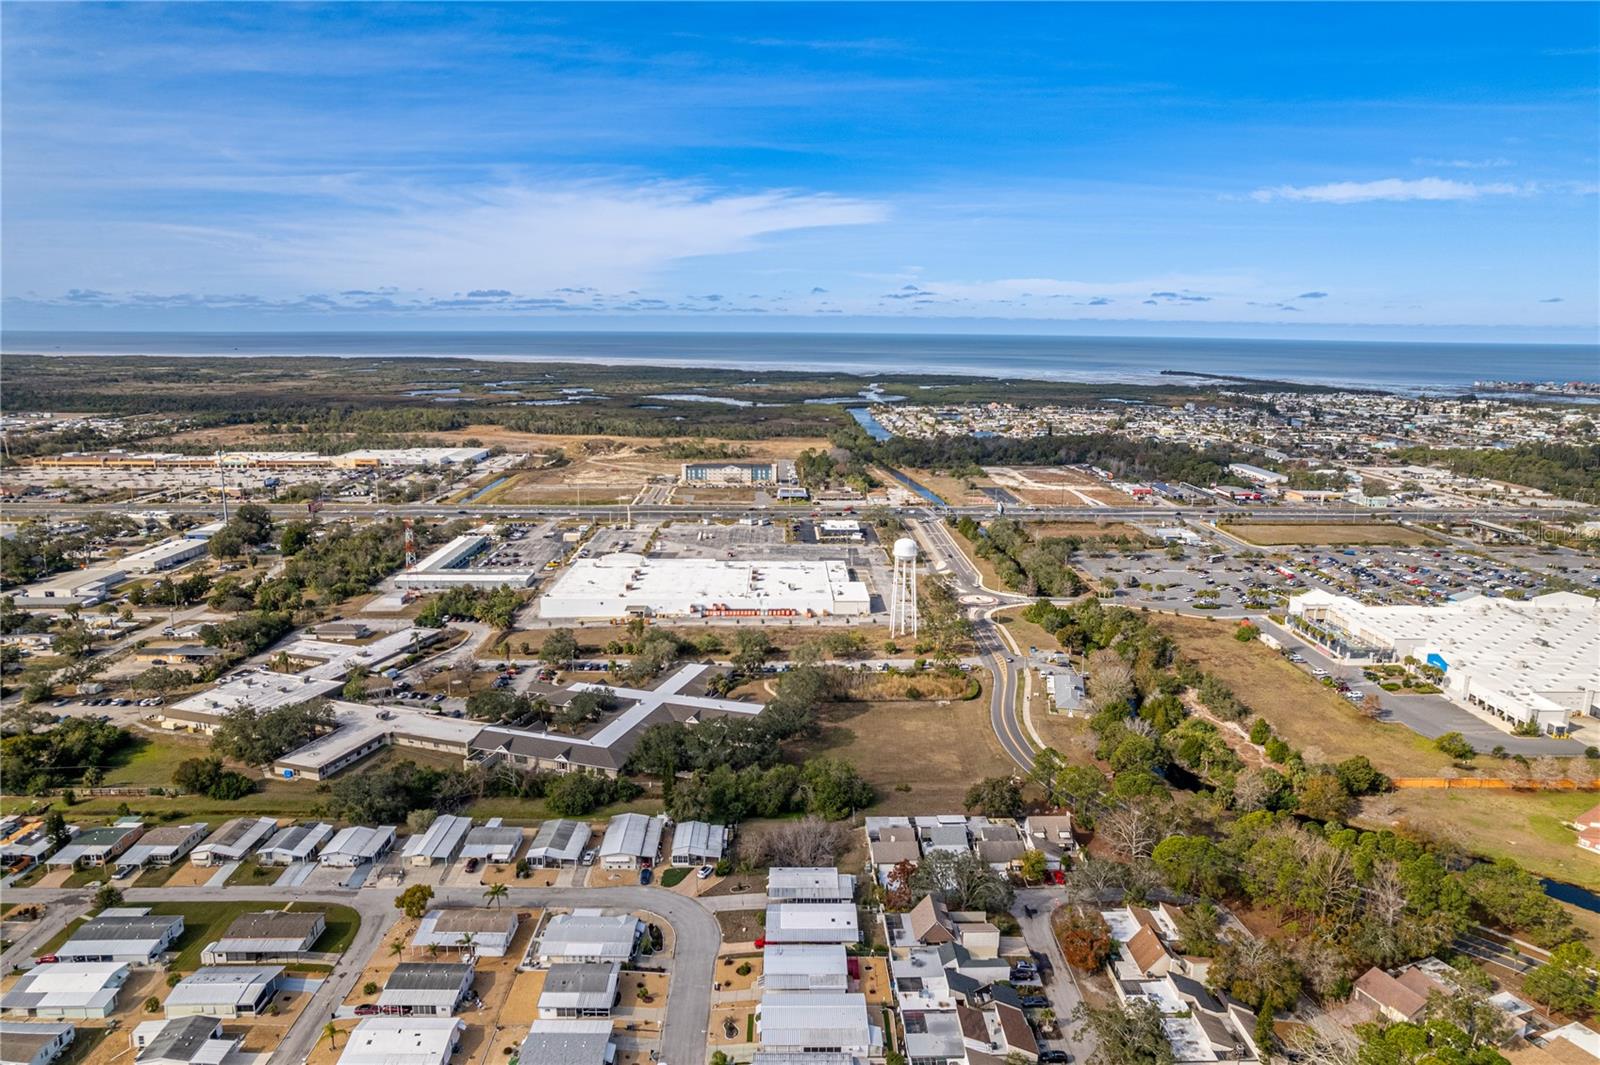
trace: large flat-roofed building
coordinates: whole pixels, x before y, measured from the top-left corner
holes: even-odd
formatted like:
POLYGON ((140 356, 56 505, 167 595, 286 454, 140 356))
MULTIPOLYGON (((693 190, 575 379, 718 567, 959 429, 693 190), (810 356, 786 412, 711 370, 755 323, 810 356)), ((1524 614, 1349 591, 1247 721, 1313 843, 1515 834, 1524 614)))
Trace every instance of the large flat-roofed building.
POLYGON ((608 1065, 615 1057, 611 1021, 606 1018, 566 1018, 562 1019, 542 1019, 534 1021, 520 1048, 519 1061, 531 1063, 547 1063, 563 1065, 608 1065))
POLYGON ((79 928, 55 953, 60 962, 91 962, 151 964, 183 934, 185 924, 182 915, 151 915, 134 910, 135 915, 121 916, 102 915, 92 919, 79 928))
POLYGON ((67 1023, 41 1023, 0 1021, 0 1065, 49 1065, 72 1043, 76 1027, 67 1023))
POLYGON ((271 1003, 284 971, 282 967, 227 966, 223 967, 203 967, 186 977, 173 987, 165 1002, 166 1017, 199 1016, 230 1018, 261 1015, 271 1003))
POLYGON ((1232 463, 1227 467, 1230 472, 1256 484, 1263 485, 1274 485, 1287 483, 1288 479, 1287 475, 1258 466, 1245 463, 1232 463))
POLYGON ((239 915, 230 925, 221 938, 203 948, 201 960, 206 965, 242 964, 272 961, 294 961, 311 951, 326 929, 326 915, 321 911, 269 910, 239 915))
POLYGON ((421 866, 451 862, 472 826, 471 818, 451 815, 440 815, 424 831, 408 838, 402 850, 402 858, 407 864, 421 866))
POLYGON ((425 915, 412 939, 412 946, 425 949, 434 946, 447 951, 458 951, 484 957, 502 957, 508 953, 519 922, 517 912, 507 909, 462 908, 429 910, 425 915))
POLYGON ((529 568, 473 565, 475 561, 489 545, 489 536, 481 534, 467 534, 455 538, 423 558, 412 568, 398 575, 394 581, 399 587, 423 591, 441 591, 456 587, 498 588, 503 585, 518 588, 528 587, 539 571, 529 568))
POLYGON ((538 938, 536 954, 541 964, 614 962, 625 963, 632 957, 642 930, 642 922, 632 914, 605 915, 595 909, 579 909, 572 912, 550 917, 538 938))
POLYGON ((609 1016, 617 1000, 620 963, 612 962, 558 963, 550 966, 545 975, 537 1005, 541 1018, 600 1017, 609 1016))
POLYGON ((289 865, 314 859, 322 847, 334 834, 333 826, 326 823, 312 823, 287 827, 278 831, 257 851, 257 860, 264 865, 289 865))
POLYGON ((128 572, 136 574, 148 574, 176 567, 205 555, 209 549, 206 540, 181 537, 172 538, 117 559, 117 565, 128 572))
POLYGON ((865 583, 853 579, 845 561, 676 559, 655 559, 631 552, 619 552, 599 557, 576 559, 537 601, 540 617, 556 619, 599 619, 629 616, 698 617, 702 618, 856 616, 870 613, 870 597, 865 583))
POLYGON ((771 486, 798 484, 798 477, 794 462, 787 460, 761 462, 693 462, 682 464, 679 479, 684 485, 702 487, 771 486))
POLYGON ((406 467, 411 466, 450 466, 481 462, 490 457, 490 450, 480 447, 417 447, 411 448, 360 449, 343 453, 333 459, 334 465, 344 467, 382 466, 406 467))
POLYGON ((59 962, 40 965, 23 974, 14 985, 0 996, 0 1011, 31 1017, 73 1019, 106 1018, 114 1012, 118 994, 129 974, 128 964, 111 962, 59 962))
POLYGON ((70 605, 87 606, 109 597, 113 589, 127 580, 127 571, 117 566, 102 566, 71 571, 16 590, 12 595, 18 606, 49 606, 64 607, 70 605))
POLYGON ((241 860, 276 831, 276 821, 269 817, 239 818, 228 821, 194 850, 192 860, 197 866, 219 865, 241 860))
POLYGON ((474 975, 473 965, 469 963, 402 963, 395 968, 385 983, 377 1004, 382 1009, 396 1008, 414 1016, 452 1016, 470 993, 474 975))
POLYGON ((447 1065, 456 1049, 465 1030, 465 1023, 457 1019, 441 1017, 370 1017, 362 1019, 349 1034, 339 1057, 339 1065, 447 1065))
POLYGON ((1556 592, 1526 600, 1480 597, 1432 606, 1374 606, 1316 589, 1290 600, 1288 618, 1294 630, 1348 661, 1397 661, 1410 657, 1443 671, 1443 693, 1452 701, 1512 725, 1534 724, 1543 733, 1561 735, 1568 731, 1571 714, 1600 714, 1600 601, 1573 593, 1556 592))

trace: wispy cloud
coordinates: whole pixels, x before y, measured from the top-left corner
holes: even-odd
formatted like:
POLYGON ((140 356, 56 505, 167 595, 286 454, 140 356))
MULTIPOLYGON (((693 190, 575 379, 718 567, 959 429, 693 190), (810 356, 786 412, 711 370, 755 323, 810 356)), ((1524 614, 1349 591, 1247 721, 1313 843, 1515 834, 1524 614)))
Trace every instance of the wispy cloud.
POLYGON ((1415 166, 1436 167, 1470 170, 1507 168, 1514 165, 1512 160, 1502 157, 1493 157, 1484 159, 1446 158, 1416 158, 1411 161, 1415 166))
POLYGON ((1348 204, 1387 201, 1469 201, 1485 197, 1530 195, 1537 191, 1534 186, 1508 183, 1473 183, 1435 177, 1413 179, 1391 178, 1362 182, 1345 181, 1305 186, 1284 185, 1257 189, 1250 194, 1252 199, 1264 203, 1278 200, 1333 204, 1348 204))

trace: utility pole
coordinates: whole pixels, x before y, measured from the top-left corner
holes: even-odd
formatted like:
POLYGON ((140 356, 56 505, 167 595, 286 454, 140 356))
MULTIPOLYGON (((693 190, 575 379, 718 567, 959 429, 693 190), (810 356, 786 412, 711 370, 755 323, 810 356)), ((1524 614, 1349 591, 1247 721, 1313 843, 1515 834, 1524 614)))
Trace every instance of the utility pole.
POLYGON ((222 451, 217 451, 216 459, 221 489, 222 509, 222 519, 225 524, 229 519, 226 472, 222 457, 222 451))

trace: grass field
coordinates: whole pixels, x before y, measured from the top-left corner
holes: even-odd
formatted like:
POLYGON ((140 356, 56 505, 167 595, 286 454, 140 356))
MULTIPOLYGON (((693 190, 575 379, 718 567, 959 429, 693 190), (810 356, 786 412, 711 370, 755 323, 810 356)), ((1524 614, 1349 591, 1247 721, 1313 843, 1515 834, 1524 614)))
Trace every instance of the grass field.
POLYGON ((847 760, 877 790, 877 802, 869 812, 876 814, 902 814, 961 809, 967 788, 984 777, 1012 774, 1016 767, 1006 758, 990 726, 987 687, 976 700, 939 705, 931 702, 842 703, 821 708, 822 736, 793 749, 795 760, 823 755, 847 760))
POLYGON ((1367 544, 1405 546, 1432 545, 1440 542, 1415 528, 1386 524, 1286 524, 1247 523, 1219 525, 1225 532, 1260 546, 1315 545, 1356 545, 1367 544))
POLYGON ((1576 833, 1564 824, 1595 804, 1597 797, 1593 792, 1521 792, 1409 789, 1366 800, 1362 821, 1383 826, 1408 825, 1422 831, 1455 839, 1465 848, 1490 858, 1511 858, 1535 874, 1583 886, 1591 890, 1600 890, 1600 861, 1575 846, 1576 833))
POLYGON ((1401 725, 1368 722, 1341 696, 1320 684, 1259 641, 1241 643, 1233 638, 1234 623, 1158 614, 1153 621, 1177 641, 1180 656, 1195 660, 1201 669, 1220 678, 1253 713, 1266 719, 1276 732, 1311 761, 1336 761, 1362 753, 1381 771, 1394 776, 1431 775, 1449 766, 1450 760, 1433 748, 1432 743, 1401 725))
MULTIPOLYGON (((301 817, 310 815, 319 798, 310 786, 265 779, 260 790, 238 800, 215 800, 196 795, 177 797, 141 797, 125 798, 110 796, 81 799, 70 808, 55 804, 73 823, 115 820, 119 806, 126 803, 134 815, 144 816, 149 821, 167 823, 166 813, 176 814, 176 819, 187 818, 215 822, 238 816, 261 815, 280 817, 301 817)), ((26 810, 41 800, 24 797, 9 797, 0 802, 0 809, 7 813, 26 810)))
POLYGON ((166 787, 171 785, 173 774, 179 764, 185 760, 209 755, 209 742, 203 738, 185 734, 157 736, 135 731, 132 740, 106 768, 105 785, 109 787, 166 787))
POLYGON ((996 611, 993 616, 994 620, 1001 625, 1016 643, 1019 650, 1025 654, 1030 646, 1045 652, 1061 650, 1061 644, 1051 633, 1039 626, 1022 618, 1022 613, 1028 608, 1019 606, 996 611))
MULTIPOLYGON (((805 642, 839 629, 833 626, 767 624, 761 628, 778 652, 773 658, 781 660, 787 652, 805 642)), ((625 627, 609 625, 572 626, 582 657, 603 658, 606 645, 613 641, 623 642, 631 639, 625 627)), ((695 626, 675 626, 668 625, 659 626, 691 641, 710 634, 717 636, 726 649, 734 648, 740 627, 727 625, 695 626)), ((506 641, 516 656, 523 659, 522 644, 527 643, 531 654, 536 655, 549 630, 519 630, 511 633, 506 641)), ((860 634, 870 654, 880 653, 884 644, 890 637, 889 627, 881 625, 851 625, 848 631, 860 634)), ((478 658, 488 661, 501 661, 497 646, 484 643, 476 653, 478 658)))

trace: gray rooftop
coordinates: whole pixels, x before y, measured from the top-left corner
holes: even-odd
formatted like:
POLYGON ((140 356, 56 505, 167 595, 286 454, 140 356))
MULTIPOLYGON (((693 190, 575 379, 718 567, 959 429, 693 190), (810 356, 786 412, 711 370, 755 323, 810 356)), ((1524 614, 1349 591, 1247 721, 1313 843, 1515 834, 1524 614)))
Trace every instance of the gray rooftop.
POLYGON ((474 968, 468 964, 444 963, 401 963, 390 975, 384 986, 384 990, 456 991, 470 978, 474 968))
POLYGON ((194 1015, 176 1018, 168 1021, 157 1036, 150 1041, 139 1055, 139 1060, 156 1059, 192 1061, 199 1050, 208 1042, 219 1026, 219 1020, 214 1017, 194 1015))
POLYGON ((159 939, 166 935, 171 928, 182 923, 184 918, 177 915, 150 915, 134 917, 103 916, 92 919, 76 931, 67 942, 97 942, 120 941, 134 942, 159 939))

